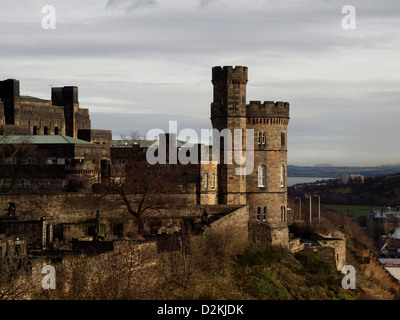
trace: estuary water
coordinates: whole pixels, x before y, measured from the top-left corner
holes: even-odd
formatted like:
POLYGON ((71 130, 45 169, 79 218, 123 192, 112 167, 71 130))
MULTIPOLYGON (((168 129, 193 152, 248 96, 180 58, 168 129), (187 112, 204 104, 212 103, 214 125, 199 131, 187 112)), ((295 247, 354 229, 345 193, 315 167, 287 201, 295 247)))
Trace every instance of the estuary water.
POLYGON ((318 177, 289 177, 288 176, 287 181, 288 186, 292 186, 296 184, 307 183, 312 183, 317 181, 333 179, 334 178, 318 177))

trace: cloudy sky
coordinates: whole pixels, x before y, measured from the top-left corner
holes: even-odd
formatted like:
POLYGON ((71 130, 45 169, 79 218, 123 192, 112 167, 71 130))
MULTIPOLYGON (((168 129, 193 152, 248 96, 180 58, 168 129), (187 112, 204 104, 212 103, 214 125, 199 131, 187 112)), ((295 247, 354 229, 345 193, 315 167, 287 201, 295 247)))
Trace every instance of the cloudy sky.
POLYGON ((220 65, 249 66, 247 100, 290 101, 291 109, 288 138, 289 164, 306 165, 325 163, 337 165, 374 165, 400 162, 400 4, 398 0, 352 0, 348 1, 330 0, 73 0, 27 0, 9 1, 1 0, 0 5, 0 79, 15 78, 21 81, 21 94, 50 99, 51 86, 78 85, 80 105, 90 108, 93 129, 112 129, 114 137, 136 130, 144 135, 152 128, 168 129, 168 120, 178 121, 178 129, 191 128, 198 130, 210 127, 210 105, 212 98, 211 67, 220 65), (41 12, 44 5, 52 5, 56 11, 56 30, 44 30, 41 21, 47 16, 41 12), (352 5, 356 11, 356 29, 343 29, 342 22, 348 13, 341 13, 344 5, 352 5))

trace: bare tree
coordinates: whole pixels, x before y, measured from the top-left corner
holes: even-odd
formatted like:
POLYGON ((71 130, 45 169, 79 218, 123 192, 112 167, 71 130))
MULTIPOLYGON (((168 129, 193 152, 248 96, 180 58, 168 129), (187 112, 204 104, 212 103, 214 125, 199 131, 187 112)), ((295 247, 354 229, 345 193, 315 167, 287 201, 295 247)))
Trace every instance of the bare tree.
POLYGON ((136 218, 137 224, 137 232, 140 236, 145 234, 145 224, 151 212, 158 212, 160 215, 162 210, 167 207, 171 208, 172 204, 168 195, 170 188, 168 181, 168 166, 160 164, 150 165, 146 159, 146 148, 140 144, 149 144, 150 142, 143 139, 136 133, 131 133, 130 138, 122 137, 126 147, 120 148, 120 154, 116 155, 110 171, 107 188, 103 192, 110 192, 118 194, 127 211, 136 218))
POLYGON ((0 252, 0 300, 19 300, 28 298, 28 297, 32 290, 31 277, 29 262, 26 256, 22 256, 14 254, 7 255, 0 252))

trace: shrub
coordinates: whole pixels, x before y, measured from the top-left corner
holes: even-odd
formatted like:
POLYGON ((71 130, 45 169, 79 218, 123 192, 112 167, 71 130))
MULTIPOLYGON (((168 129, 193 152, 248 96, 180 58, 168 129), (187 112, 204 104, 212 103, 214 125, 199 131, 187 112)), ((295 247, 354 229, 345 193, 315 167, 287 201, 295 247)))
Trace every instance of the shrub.
POLYGON ((287 292, 286 288, 279 283, 271 272, 266 269, 261 269, 254 274, 252 278, 252 285, 256 292, 259 294, 265 295, 272 299, 276 299, 283 300, 287 298, 287 292))

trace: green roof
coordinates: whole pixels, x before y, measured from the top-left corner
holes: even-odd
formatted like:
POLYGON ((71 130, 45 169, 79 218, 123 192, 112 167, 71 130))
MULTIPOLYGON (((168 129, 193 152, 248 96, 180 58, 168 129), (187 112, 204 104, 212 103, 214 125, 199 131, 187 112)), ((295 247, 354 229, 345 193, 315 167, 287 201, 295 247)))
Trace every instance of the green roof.
MULTIPOLYGON (((128 147, 132 147, 132 145, 137 144, 142 148, 147 148, 154 144, 158 145, 158 140, 143 140, 137 139, 139 140, 113 140, 112 142, 112 146, 115 147, 123 148, 128 147)), ((194 145, 190 143, 185 141, 177 140, 177 147, 180 148, 185 145, 189 146, 189 147, 194 145)))
POLYGON ((84 140, 73 138, 68 136, 60 135, 15 135, 1 136, 0 134, 0 144, 88 144, 92 145, 93 143, 84 140))

